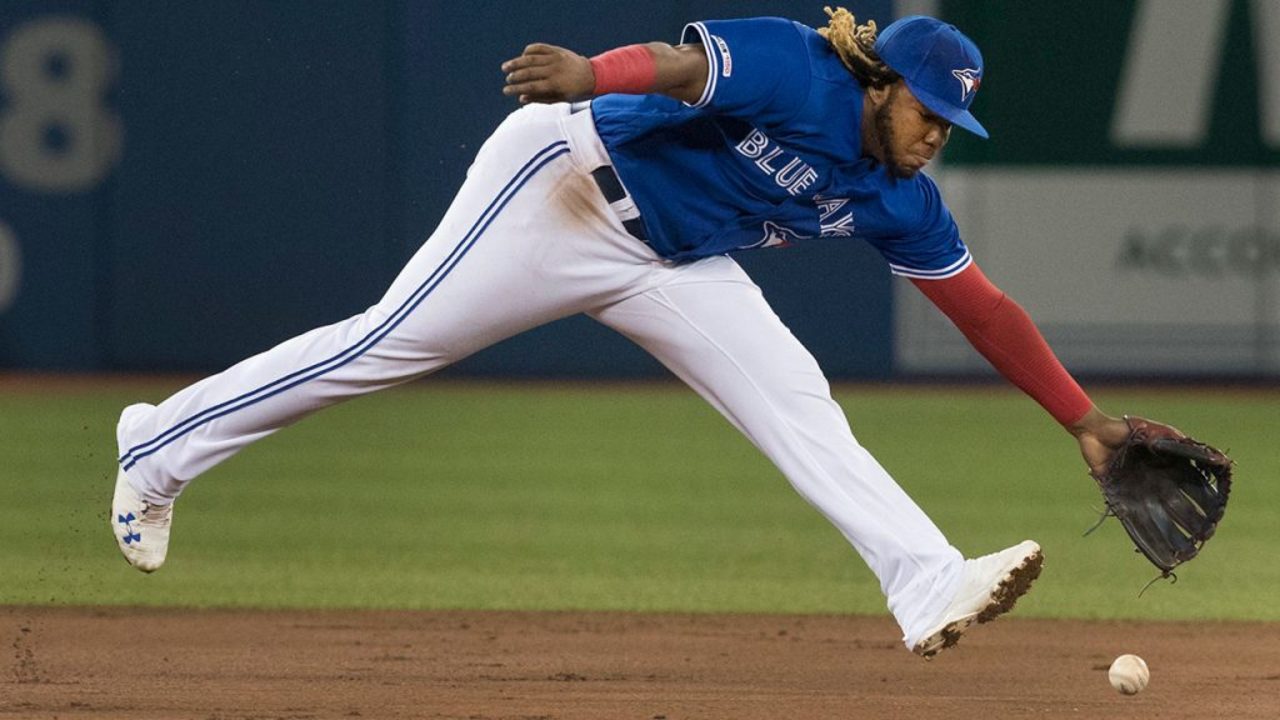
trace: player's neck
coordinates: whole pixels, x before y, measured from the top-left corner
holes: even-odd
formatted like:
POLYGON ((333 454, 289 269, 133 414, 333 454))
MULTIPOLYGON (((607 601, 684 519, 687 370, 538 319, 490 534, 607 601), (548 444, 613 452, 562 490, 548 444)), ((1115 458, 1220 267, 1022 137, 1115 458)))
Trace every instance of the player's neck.
POLYGON ((884 163, 884 153, 880 138, 876 130, 875 116, 876 108, 868 93, 863 92, 863 103, 860 132, 861 142, 861 152, 863 156, 869 156, 875 158, 879 163, 884 163))

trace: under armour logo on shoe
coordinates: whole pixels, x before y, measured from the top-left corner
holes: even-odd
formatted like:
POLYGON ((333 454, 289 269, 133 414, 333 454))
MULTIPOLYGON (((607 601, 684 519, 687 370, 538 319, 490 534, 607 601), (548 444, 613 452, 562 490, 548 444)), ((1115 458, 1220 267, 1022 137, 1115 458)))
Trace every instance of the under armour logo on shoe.
POLYGON ((124 529, 123 542, 127 545, 131 545, 132 543, 141 541, 141 535, 133 530, 130 524, 138 518, 131 512, 126 515, 118 515, 117 518, 118 523, 124 525, 124 529))

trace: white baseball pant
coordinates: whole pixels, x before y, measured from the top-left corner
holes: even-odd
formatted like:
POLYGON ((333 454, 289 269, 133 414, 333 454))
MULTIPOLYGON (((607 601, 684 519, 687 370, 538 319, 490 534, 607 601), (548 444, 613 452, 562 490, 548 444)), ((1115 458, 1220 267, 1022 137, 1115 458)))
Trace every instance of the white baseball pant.
POLYGON ((305 333, 182 390, 156 406, 134 405, 123 413, 117 430, 121 464, 132 486, 150 503, 171 503, 192 479, 252 443, 324 407, 431 373, 516 333, 582 312, 637 342, 715 407, 775 463, 799 493, 839 529, 875 573, 909 648, 941 613, 957 589, 964 558, 856 439, 816 362, 775 315, 757 287, 731 258, 719 256, 684 264, 670 264, 624 230, 618 212, 626 202, 609 205, 589 173, 609 162, 588 112, 571 112, 570 105, 530 105, 510 115, 484 144, 443 220, 375 306, 349 319, 305 333))

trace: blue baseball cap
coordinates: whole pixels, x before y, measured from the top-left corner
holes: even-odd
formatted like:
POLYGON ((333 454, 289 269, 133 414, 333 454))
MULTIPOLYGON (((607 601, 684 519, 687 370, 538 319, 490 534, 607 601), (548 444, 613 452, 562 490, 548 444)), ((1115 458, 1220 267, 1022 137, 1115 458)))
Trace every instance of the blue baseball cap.
POLYGON ((983 61, 977 46, 954 26, 928 16, 908 16, 895 21, 878 34, 875 51, 887 66, 903 77, 906 84, 917 99, 931 111, 951 122, 985 139, 989 137, 987 131, 970 112, 969 108, 981 84, 983 61))

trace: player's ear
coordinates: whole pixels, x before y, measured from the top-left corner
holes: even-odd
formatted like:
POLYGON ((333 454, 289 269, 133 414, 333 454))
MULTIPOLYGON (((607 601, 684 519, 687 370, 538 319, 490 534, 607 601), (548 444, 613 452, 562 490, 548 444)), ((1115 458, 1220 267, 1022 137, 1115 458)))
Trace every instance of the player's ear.
POLYGON ((867 87, 865 92, 874 107, 879 107, 889 100, 891 93, 892 85, 887 85, 879 88, 873 86, 867 87))

